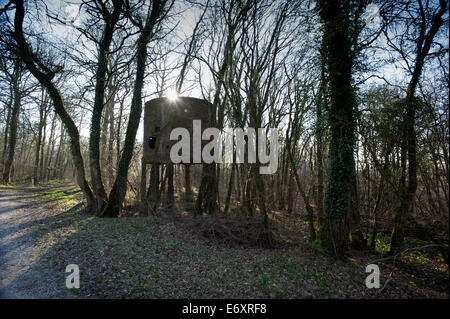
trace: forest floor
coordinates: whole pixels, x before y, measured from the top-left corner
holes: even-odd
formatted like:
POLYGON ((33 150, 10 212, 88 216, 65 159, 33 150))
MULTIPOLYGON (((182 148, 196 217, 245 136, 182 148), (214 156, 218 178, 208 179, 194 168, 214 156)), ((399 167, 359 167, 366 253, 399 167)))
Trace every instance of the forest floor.
POLYGON ((192 217, 185 217, 181 214, 160 214, 156 216, 125 216, 117 219, 99 218, 84 213, 80 194, 75 184, 57 183, 38 187, 10 186, 0 188, 0 297, 5 298, 449 298, 449 274, 447 266, 437 256, 414 251, 396 260, 395 264, 389 259, 377 262, 381 273, 381 289, 369 289, 365 287, 366 266, 376 259, 384 258, 382 254, 355 253, 346 261, 337 261, 317 253, 311 249, 304 233, 296 233, 299 240, 272 248, 236 246, 218 243, 214 239, 199 235, 192 227, 192 217), (80 271, 80 289, 67 289, 65 285, 66 274, 65 269, 68 264, 78 264, 80 271))

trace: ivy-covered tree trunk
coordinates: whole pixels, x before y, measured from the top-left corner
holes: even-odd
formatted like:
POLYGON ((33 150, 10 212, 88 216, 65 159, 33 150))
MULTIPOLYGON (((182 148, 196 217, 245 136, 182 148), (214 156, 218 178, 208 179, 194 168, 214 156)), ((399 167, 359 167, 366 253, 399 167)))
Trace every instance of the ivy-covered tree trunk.
POLYGON ((329 77, 330 100, 329 107, 329 122, 331 129, 331 139, 329 149, 329 171, 325 205, 326 209, 325 222, 314 245, 333 255, 340 258, 344 256, 348 248, 349 234, 349 219, 352 215, 352 193, 356 177, 355 170, 354 150, 355 140, 355 124, 354 115, 355 99, 351 81, 352 62, 350 50, 351 46, 349 34, 349 1, 323 0, 319 2, 321 16, 324 23, 324 32, 323 36, 325 61, 329 77))

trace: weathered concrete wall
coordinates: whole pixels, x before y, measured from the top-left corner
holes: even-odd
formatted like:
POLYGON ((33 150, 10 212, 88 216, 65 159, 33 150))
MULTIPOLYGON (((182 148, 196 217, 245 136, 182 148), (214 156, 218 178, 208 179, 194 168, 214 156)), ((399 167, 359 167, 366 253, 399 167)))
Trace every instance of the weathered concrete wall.
POLYGON ((170 148, 178 141, 170 141, 170 133, 173 128, 182 127, 189 130, 191 138, 191 163, 192 161, 192 152, 193 120, 201 120, 202 131, 209 127, 210 119, 213 108, 212 104, 204 100, 188 97, 178 97, 176 101, 172 101, 167 98, 159 98, 153 99, 145 103, 144 120, 143 163, 152 163, 163 164, 170 163, 170 148))

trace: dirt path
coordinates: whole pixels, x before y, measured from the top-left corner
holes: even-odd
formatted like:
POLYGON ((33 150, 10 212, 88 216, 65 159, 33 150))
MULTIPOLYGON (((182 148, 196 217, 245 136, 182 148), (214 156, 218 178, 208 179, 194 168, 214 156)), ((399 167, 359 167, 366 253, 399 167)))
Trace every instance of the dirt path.
POLYGON ((8 188, 0 187, 0 298, 69 298, 73 295, 59 282, 55 282, 54 270, 39 263, 39 256, 40 249, 33 234, 37 227, 44 225, 49 212, 44 205, 38 189, 18 188, 8 188))

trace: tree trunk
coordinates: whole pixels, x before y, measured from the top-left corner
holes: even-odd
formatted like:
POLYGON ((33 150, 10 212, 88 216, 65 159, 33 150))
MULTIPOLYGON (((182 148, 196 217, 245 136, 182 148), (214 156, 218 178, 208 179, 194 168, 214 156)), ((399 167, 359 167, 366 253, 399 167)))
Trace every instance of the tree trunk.
MULTIPOLYGON (((326 91, 325 62, 322 56, 321 77, 321 85, 319 94, 319 98, 317 103, 316 116, 316 154, 317 176, 317 212, 319 227, 323 226, 325 221, 324 200, 324 170, 323 159, 324 139, 323 137, 325 129, 324 124, 323 106, 325 105, 326 101, 326 91)), ((323 46, 322 50, 326 49, 323 46)))
MULTIPOLYGON (((110 189, 114 176, 113 172, 114 164, 113 166, 114 144, 115 132, 114 117, 115 95, 116 90, 113 84, 109 84, 109 100, 107 106, 108 114, 108 120, 106 121, 106 113, 105 116, 105 121, 108 123, 109 131, 109 136, 108 140, 107 151, 106 150, 106 145, 104 147, 103 156, 105 159, 105 152, 106 154, 106 162, 102 166, 104 169, 107 168, 106 171, 105 188, 106 187, 110 189)), ((105 133, 104 144, 106 144, 106 127, 105 125, 104 131, 105 133)))
POLYGON ((8 152, 7 157, 5 163, 3 174, 3 183, 7 184, 10 181, 11 169, 14 159, 15 150, 17 139, 17 128, 19 113, 21 105, 21 99, 19 86, 20 76, 21 71, 19 62, 16 62, 13 75, 13 96, 14 100, 11 115, 9 130, 8 147, 8 152))
POLYGON ((330 94, 330 103, 329 120, 331 128, 331 138, 329 152, 329 179, 326 196, 326 221, 320 232, 316 245, 320 245, 323 250, 340 258, 344 257, 348 248, 349 232, 348 222, 352 212, 352 193, 355 182, 355 162, 353 154, 355 143, 354 129, 355 125, 354 115, 355 99, 353 90, 351 86, 351 79, 352 65, 350 47, 349 25, 350 3, 331 0, 323 0, 319 2, 321 16, 324 23, 324 30, 325 60, 328 66, 330 94))
POLYGON ((61 167, 62 147, 63 149, 64 139, 64 128, 62 124, 60 127, 60 132, 58 148, 54 164, 55 168, 51 177, 52 178, 58 178, 58 176, 57 172, 60 171, 61 167))
POLYGON ((172 207, 174 204, 174 166, 172 163, 168 163, 170 164, 167 164, 168 185, 167 190, 167 195, 166 202, 168 207, 172 207))
POLYGON ((185 200, 190 202, 193 198, 192 195, 191 176, 190 169, 190 165, 184 165, 185 184, 185 200))
POLYGON ((7 117, 5 125, 4 137, 1 162, 3 169, 6 161, 7 155, 8 138, 9 134, 9 127, 11 119, 11 112, 13 101, 13 92, 12 85, 10 85, 10 98, 6 107, 7 109, 7 117))
POLYGON ((227 193, 224 210, 224 213, 228 212, 230 204, 232 191, 233 187, 235 170, 236 170, 235 165, 235 153, 233 153, 233 162, 231 166, 231 170, 228 187, 227 193))
POLYGON ((39 159, 41 144, 42 136, 42 132, 44 124, 44 114, 46 107, 46 97, 45 90, 42 90, 42 96, 40 108, 39 113, 39 117, 38 134, 36 142, 35 160, 33 172, 34 183, 38 185, 38 181, 39 175, 38 176, 39 167, 39 159))
POLYGON ((406 133, 406 148, 408 163, 408 182, 402 193, 400 206, 395 215, 390 250, 390 254, 396 254, 403 247, 404 233, 404 220, 408 217, 413 206, 417 187, 417 161, 415 121, 417 102, 414 95, 423 69, 425 59, 428 54, 436 34, 444 23, 443 16, 447 11, 448 1, 441 1, 439 9, 432 18, 432 24, 427 34, 426 31, 427 26, 425 22, 427 18, 422 9, 421 16, 422 22, 420 28, 419 36, 417 40, 416 57, 412 76, 408 86, 405 103, 406 107, 406 117, 404 122, 406 133))
POLYGON ((70 116, 65 109, 63 100, 60 94, 52 82, 55 73, 42 64, 34 54, 26 42, 23 32, 23 27, 24 11, 23 1, 19 0, 16 3, 16 9, 14 19, 14 31, 13 35, 19 48, 16 52, 36 79, 46 88, 52 100, 55 111, 59 116, 64 124, 70 138, 71 147, 73 162, 76 169, 76 174, 77 182, 87 200, 88 206, 92 207, 94 200, 92 192, 89 185, 86 180, 85 175, 83 158, 81 154, 78 129, 70 116), (36 64, 39 61, 39 68, 36 64))
POLYGON ((119 213, 126 194, 127 187, 128 169, 133 154, 136 136, 142 111, 142 87, 143 89, 147 54, 147 45, 153 35, 154 26, 158 23, 159 18, 164 9, 165 1, 153 1, 152 6, 151 13, 147 20, 148 20, 137 41, 137 55, 136 76, 134 85, 129 118, 126 133, 125 141, 121 158, 120 159, 115 180, 108 198, 108 202, 102 216, 109 217, 117 217, 119 213))
POLYGON ((305 204, 306 211, 310 234, 310 241, 313 242, 316 238, 316 232, 314 224, 314 212, 309 200, 309 197, 307 196, 305 191, 302 185, 297 171, 295 168, 296 167, 294 159, 289 149, 288 152, 289 161, 293 167, 293 171, 295 179, 297 186, 305 204))
POLYGON ((211 164, 203 164, 201 182, 199 189, 198 195, 195 204, 195 213, 198 215, 202 215, 203 213, 212 214, 217 211, 217 189, 215 163, 211 164))
POLYGON ((47 180, 49 179, 49 175, 51 160, 52 154, 53 156, 54 135, 55 126, 56 120, 56 114, 53 114, 53 116, 51 124, 50 135, 47 149, 44 162, 44 169, 42 177, 43 180, 47 180))
POLYGON ((118 0, 113 1, 114 9, 110 14, 106 8, 103 12, 105 24, 98 50, 97 68, 95 77, 96 79, 94 104, 91 121, 91 126, 89 142, 89 162, 92 186, 96 204, 96 213, 101 215, 107 201, 107 197, 102 178, 102 174, 100 164, 100 147, 101 121, 104 104, 105 91, 106 87, 106 76, 109 59, 109 50, 113 37, 114 29, 122 11, 123 1, 118 0))

